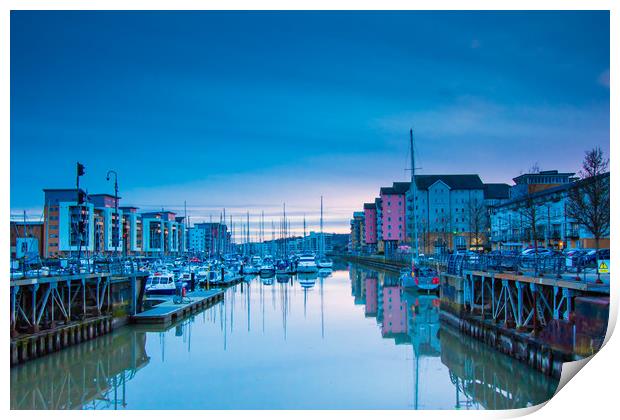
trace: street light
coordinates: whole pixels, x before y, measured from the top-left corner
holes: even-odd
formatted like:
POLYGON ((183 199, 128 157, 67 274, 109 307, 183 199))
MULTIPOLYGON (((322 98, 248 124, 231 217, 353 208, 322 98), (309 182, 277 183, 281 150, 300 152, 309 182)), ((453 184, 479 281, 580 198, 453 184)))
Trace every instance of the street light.
MULTIPOLYGON (((116 227, 117 229, 116 234, 113 238, 113 242, 115 250, 117 254, 117 257, 120 257, 118 247, 120 240, 119 241, 120 227, 120 222, 118 212, 118 190, 117 175, 116 171, 108 170, 106 177, 106 181, 110 181, 110 174, 114 175, 115 202, 115 209, 116 227)), ((113 225, 113 235, 114 233, 114 223, 113 225)))

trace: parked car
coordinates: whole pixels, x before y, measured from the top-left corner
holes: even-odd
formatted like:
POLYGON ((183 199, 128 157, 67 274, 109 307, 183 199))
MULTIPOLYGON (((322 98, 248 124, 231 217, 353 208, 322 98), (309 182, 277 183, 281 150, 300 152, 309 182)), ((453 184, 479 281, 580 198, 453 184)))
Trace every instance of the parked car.
POLYGON ((560 254, 557 251, 541 247, 537 249, 531 248, 527 249, 521 253, 521 257, 523 261, 527 261, 530 262, 535 260, 533 259, 544 259, 555 256, 560 254))
POLYGON ((565 251, 564 255, 566 259, 566 267, 576 267, 582 263, 582 258, 590 249, 572 249, 565 251))
MULTIPOLYGON (((585 254, 581 256, 581 260, 582 264, 587 265, 593 265, 596 261, 596 250, 592 249, 585 254)), ((601 260, 610 259, 610 249, 600 249, 598 252, 598 259, 601 260)))

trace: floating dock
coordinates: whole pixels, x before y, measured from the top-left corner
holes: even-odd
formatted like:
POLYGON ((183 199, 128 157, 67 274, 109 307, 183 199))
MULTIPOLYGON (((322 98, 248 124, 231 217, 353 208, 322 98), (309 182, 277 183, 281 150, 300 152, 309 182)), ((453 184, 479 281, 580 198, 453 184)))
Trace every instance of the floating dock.
POLYGON ((183 303, 174 303, 172 296, 162 297, 164 301, 156 305, 150 309, 133 316, 132 321, 138 324, 166 324, 171 323, 186 316, 208 307, 219 301, 223 300, 224 292, 221 288, 204 291, 198 291, 191 293, 184 299, 183 303))

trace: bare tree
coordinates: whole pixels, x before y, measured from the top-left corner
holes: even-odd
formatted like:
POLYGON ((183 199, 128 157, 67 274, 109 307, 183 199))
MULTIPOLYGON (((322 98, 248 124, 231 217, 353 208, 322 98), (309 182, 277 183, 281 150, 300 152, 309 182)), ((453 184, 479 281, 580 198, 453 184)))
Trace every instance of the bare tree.
POLYGON ((574 187, 569 190, 567 210, 568 216, 572 218, 580 225, 587 229, 595 239, 597 278, 597 282, 601 282, 598 271, 600 239, 609 233, 610 223, 610 180, 608 170, 610 160, 605 158, 601 148, 595 148, 586 152, 582 168, 579 173, 581 180, 576 183, 574 187))
POLYGON ((434 238, 433 242, 434 248, 440 247, 443 253, 448 250, 450 244, 449 240, 451 235, 451 224, 449 218, 445 215, 438 219, 432 226, 432 230, 428 233, 432 233, 434 238))
POLYGON ((468 204, 468 215, 469 237, 469 246, 475 245, 477 251, 482 241, 482 237, 488 226, 488 214, 486 206, 483 203, 476 200, 470 200, 468 204))
POLYGON ((534 247, 534 266, 535 274, 538 274, 538 241, 539 237, 538 232, 538 226, 542 219, 543 215, 539 210, 539 206, 531 195, 526 195, 518 211, 521 217, 522 222, 525 229, 529 230, 529 238, 532 242, 534 247))
POLYGON ((418 235, 418 245, 422 254, 428 255, 430 251, 429 237, 430 235, 429 227, 429 223, 424 219, 420 218, 418 222, 418 229, 417 227, 418 235))
POLYGON ((534 162, 531 167, 528 169, 528 173, 532 174, 536 174, 540 173, 540 167, 538 163, 539 162, 534 162))

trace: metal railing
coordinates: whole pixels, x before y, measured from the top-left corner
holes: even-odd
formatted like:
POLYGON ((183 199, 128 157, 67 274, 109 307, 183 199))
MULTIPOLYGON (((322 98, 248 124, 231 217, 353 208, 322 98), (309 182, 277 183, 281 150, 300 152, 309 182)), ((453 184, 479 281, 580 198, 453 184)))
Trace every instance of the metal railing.
POLYGON ((116 275, 121 275, 134 273, 139 271, 139 264, 131 258, 115 258, 110 260, 78 263, 77 261, 69 261, 67 265, 63 267, 55 266, 52 264, 47 265, 45 261, 35 264, 33 264, 26 268, 23 267, 11 269, 11 279, 17 280, 20 279, 32 279, 44 277, 50 277, 81 274, 89 274, 108 273, 116 275))
POLYGON ((482 254, 466 255, 445 254, 425 258, 420 262, 425 265, 438 266, 449 274, 462 275, 464 270, 473 271, 504 272, 514 272, 518 274, 528 273, 537 276, 551 276, 558 277, 569 273, 585 281, 587 275, 596 276, 596 266, 584 258, 576 258, 570 259, 570 264, 566 265, 569 258, 563 255, 552 255, 548 256, 538 255, 531 256, 482 254))

